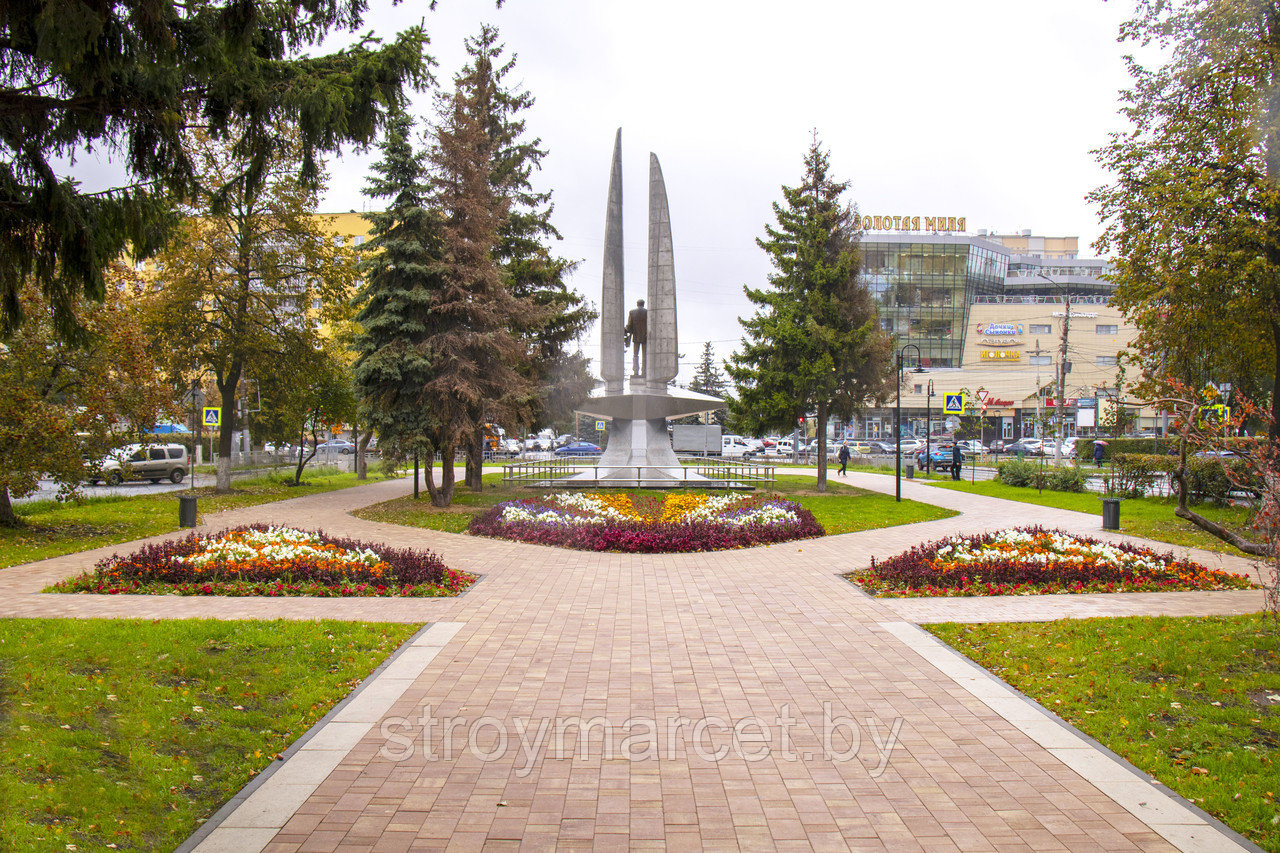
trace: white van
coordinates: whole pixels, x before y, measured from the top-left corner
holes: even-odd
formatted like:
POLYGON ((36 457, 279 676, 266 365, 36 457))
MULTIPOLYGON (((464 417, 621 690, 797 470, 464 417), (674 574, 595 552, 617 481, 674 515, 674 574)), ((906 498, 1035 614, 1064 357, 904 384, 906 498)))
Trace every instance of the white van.
POLYGON ((753 448, 742 436, 729 434, 730 435, 722 435, 722 446, 721 455, 725 457, 748 457, 753 456, 755 452, 753 448))

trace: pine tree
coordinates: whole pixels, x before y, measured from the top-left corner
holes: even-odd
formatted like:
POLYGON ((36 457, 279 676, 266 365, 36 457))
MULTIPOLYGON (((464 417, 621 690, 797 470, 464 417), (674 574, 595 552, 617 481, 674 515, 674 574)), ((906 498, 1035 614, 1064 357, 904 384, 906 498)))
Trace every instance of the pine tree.
POLYGON ((104 292, 103 267, 129 250, 141 258, 159 250, 177 223, 170 198, 191 199, 199 186, 198 165, 183 144, 189 128, 197 125, 219 141, 234 137, 251 193, 264 176, 264 167, 280 146, 279 124, 295 125, 302 151, 298 176, 313 186, 319 177, 318 156, 345 141, 372 141, 388 109, 404 103, 404 87, 429 81, 425 31, 417 25, 379 45, 372 40, 326 55, 301 55, 306 48, 336 31, 352 31, 361 24, 366 0, 243 0, 231 3, 202 0, 62 4, 43 0, 11 0, 0 5, 0 190, 0 333, 9 334, 22 318, 19 293, 29 276, 37 283, 63 337, 76 337, 75 310, 80 293, 100 301, 104 292), (109 151, 128 174, 123 186, 88 193, 61 173, 61 162, 93 149, 109 151))
POLYGON ((858 217, 853 205, 840 203, 849 182, 837 182, 829 176, 830 164, 815 133, 804 161, 804 179, 798 187, 782 187, 783 201, 772 204, 777 225, 766 225, 767 239, 756 239, 776 270, 765 289, 744 288, 748 298, 759 307, 753 317, 741 320, 746 334, 743 348, 727 367, 738 388, 738 398, 731 403, 734 420, 753 431, 791 429, 798 419, 816 411, 819 446, 818 490, 826 490, 826 423, 832 413, 848 421, 861 406, 884 395, 891 371, 892 340, 880 328, 872 296, 859 278, 858 217))
MULTIPOLYGON (((585 356, 565 350, 583 333, 596 316, 580 295, 568 288, 566 279, 578 263, 555 256, 548 243, 561 237, 551 222, 551 193, 534 191, 530 181, 546 153, 539 138, 528 138, 523 113, 535 104, 532 95, 505 83, 517 60, 504 58, 496 27, 484 25, 478 35, 465 41, 471 60, 457 81, 475 100, 477 113, 491 142, 493 191, 507 203, 506 215, 498 227, 493 255, 513 296, 533 308, 512 318, 511 329, 523 343, 524 355, 514 367, 525 381, 488 405, 488 419, 514 427, 535 428, 562 418, 583 402, 593 385, 585 356)), ((478 486, 483 447, 480 429, 469 438, 468 478, 478 486)))

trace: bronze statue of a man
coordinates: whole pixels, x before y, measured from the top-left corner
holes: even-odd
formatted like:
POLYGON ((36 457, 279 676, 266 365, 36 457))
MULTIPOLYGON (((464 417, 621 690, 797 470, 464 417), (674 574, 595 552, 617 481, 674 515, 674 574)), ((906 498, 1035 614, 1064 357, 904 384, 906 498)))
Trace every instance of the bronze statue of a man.
POLYGON ((627 321, 624 330, 624 346, 633 345, 633 376, 638 377, 644 376, 644 354, 647 350, 647 312, 644 299, 639 299, 636 307, 629 312, 627 321))

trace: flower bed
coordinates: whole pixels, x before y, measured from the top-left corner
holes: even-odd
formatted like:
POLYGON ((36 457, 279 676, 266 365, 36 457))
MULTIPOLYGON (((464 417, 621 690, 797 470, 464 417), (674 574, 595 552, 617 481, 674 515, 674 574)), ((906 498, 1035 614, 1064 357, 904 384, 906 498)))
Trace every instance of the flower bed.
POLYGON ((825 535, 824 531, 809 511, 794 502, 775 497, 728 495, 671 494, 661 497, 635 496, 625 493, 561 493, 541 498, 503 502, 473 520, 468 529, 473 534, 583 550, 637 553, 673 553, 741 548, 825 535))
POLYGON ((974 536, 955 537, 915 547, 909 551, 878 563, 874 561, 870 569, 844 575, 873 595, 897 597, 1016 595, 1063 593, 1244 589, 1255 586, 1247 577, 1205 567, 1189 560, 1175 559, 1171 553, 1162 554, 1127 544, 1116 545, 1056 531, 1030 527, 974 536))
POLYGON ((193 534, 186 538, 148 545, 128 556, 113 556, 98 563, 94 570, 56 584, 48 591, 111 594, 154 594, 264 596, 383 596, 422 597, 455 595, 476 581, 474 575, 450 569, 432 552, 398 549, 289 528, 254 525, 207 535, 193 534))

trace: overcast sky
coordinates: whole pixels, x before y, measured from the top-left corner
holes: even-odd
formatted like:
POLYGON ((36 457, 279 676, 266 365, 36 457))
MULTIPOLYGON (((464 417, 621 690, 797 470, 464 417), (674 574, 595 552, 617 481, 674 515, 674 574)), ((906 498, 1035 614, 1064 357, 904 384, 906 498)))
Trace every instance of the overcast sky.
MULTIPOLYGON (((689 381, 707 340, 725 360, 742 337, 738 318, 753 313, 742 286, 763 286, 771 268, 756 244, 783 186, 800 182, 803 157, 815 128, 830 154, 835 178, 851 180, 851 198, 866 215, 965 216, 969 232, 1031 230, 1042 236, 1080 236, 1083 257, 1099 231, 1096 213, 1083 197, 1106 179, 1090 152, 1122 125, 1116 92, 1128 83, 1116 31, 1132 10, 1131 0, 1047 2, 926 0, 873 3, 866 0, 647 0, 625 3, 596 0, 508 0, 500 9, 490 0, 441 0, 425 17, 441 84, 447 86, 466 59, 462 43, 486 22, 497 26, 508 51, 519 57, 512 79, 537 98, 526 124, 549 152, 535 184, 553 191, 560 255, 581 261, 571 283, 595 305, 600 303, 602 242, 610 156, 616 128, 623 130, 626 305, 645 295, 648 153, 657 153, 666 179, 675 248, 681 385, 689 381)), ((362 190, 375 154, 347 150, 329 162, 331 182, 323 204, 327 212, 369 209, 362 190)), ((365 28, 387 37, 419 20, 427 4, 372 0, 365 28)), ((586 355, 597 358, 599 333, 595 328, 580 342, 586 355)), ((429 120, 433 101, 425 92, 415 99, 416 115, 429 120)), ((87 157, 81 174, 100 169, 87 157)))
MULTIPOLYGON (((706 340, 725 359, 742 335, 736 318, 751 313, 742 285, 761 286, 771 269, 756 244, 783 184, 796 185, 813 128, 829 150, 835 176, 851 181, 851 196, 864 214, 965 216, 970 233, 982 228, 1005 232, 1026 228, 1046 236, 1080 236, 1084 257, 1099 231, 1096 214, 1083 196, 1106 179, 1090 152, 1119 126, 1117 91, 1128 83, 1116 30, 1132 10, 1128 1, 1045 3, 1010 0, 876 3, 835 0, 772 2, 510 0, 501 8, 479 0, 444 0, 425 17, 441 83, 447 85, 464 60, 461 43, 484 22, 496 25, 508 50, 519 57, 513 78, 538 99, 526 122, 549 151, 537 184, 554 192, 561 255, 582 261, 571 283, 595 304, 600 302, 602 240, 609 164, 615 128, 623 128, 627 305, 645 293, 648 152, 657 153, 666 179, 673 228, 682 366, 696 364, 706 340)), ((360 193, 370 157, 348 152, 333 165, 327 210, 365 210, 368 202, 360 193)), ((417 19, 421 4, 375 5, 368 20, 375 32, 390 33, 417 19)), ((598 329, 581 342, 585 353, 597 356, 598 329)), ((430 99, 418 98, 418 115, 430 115, 430 99)))

